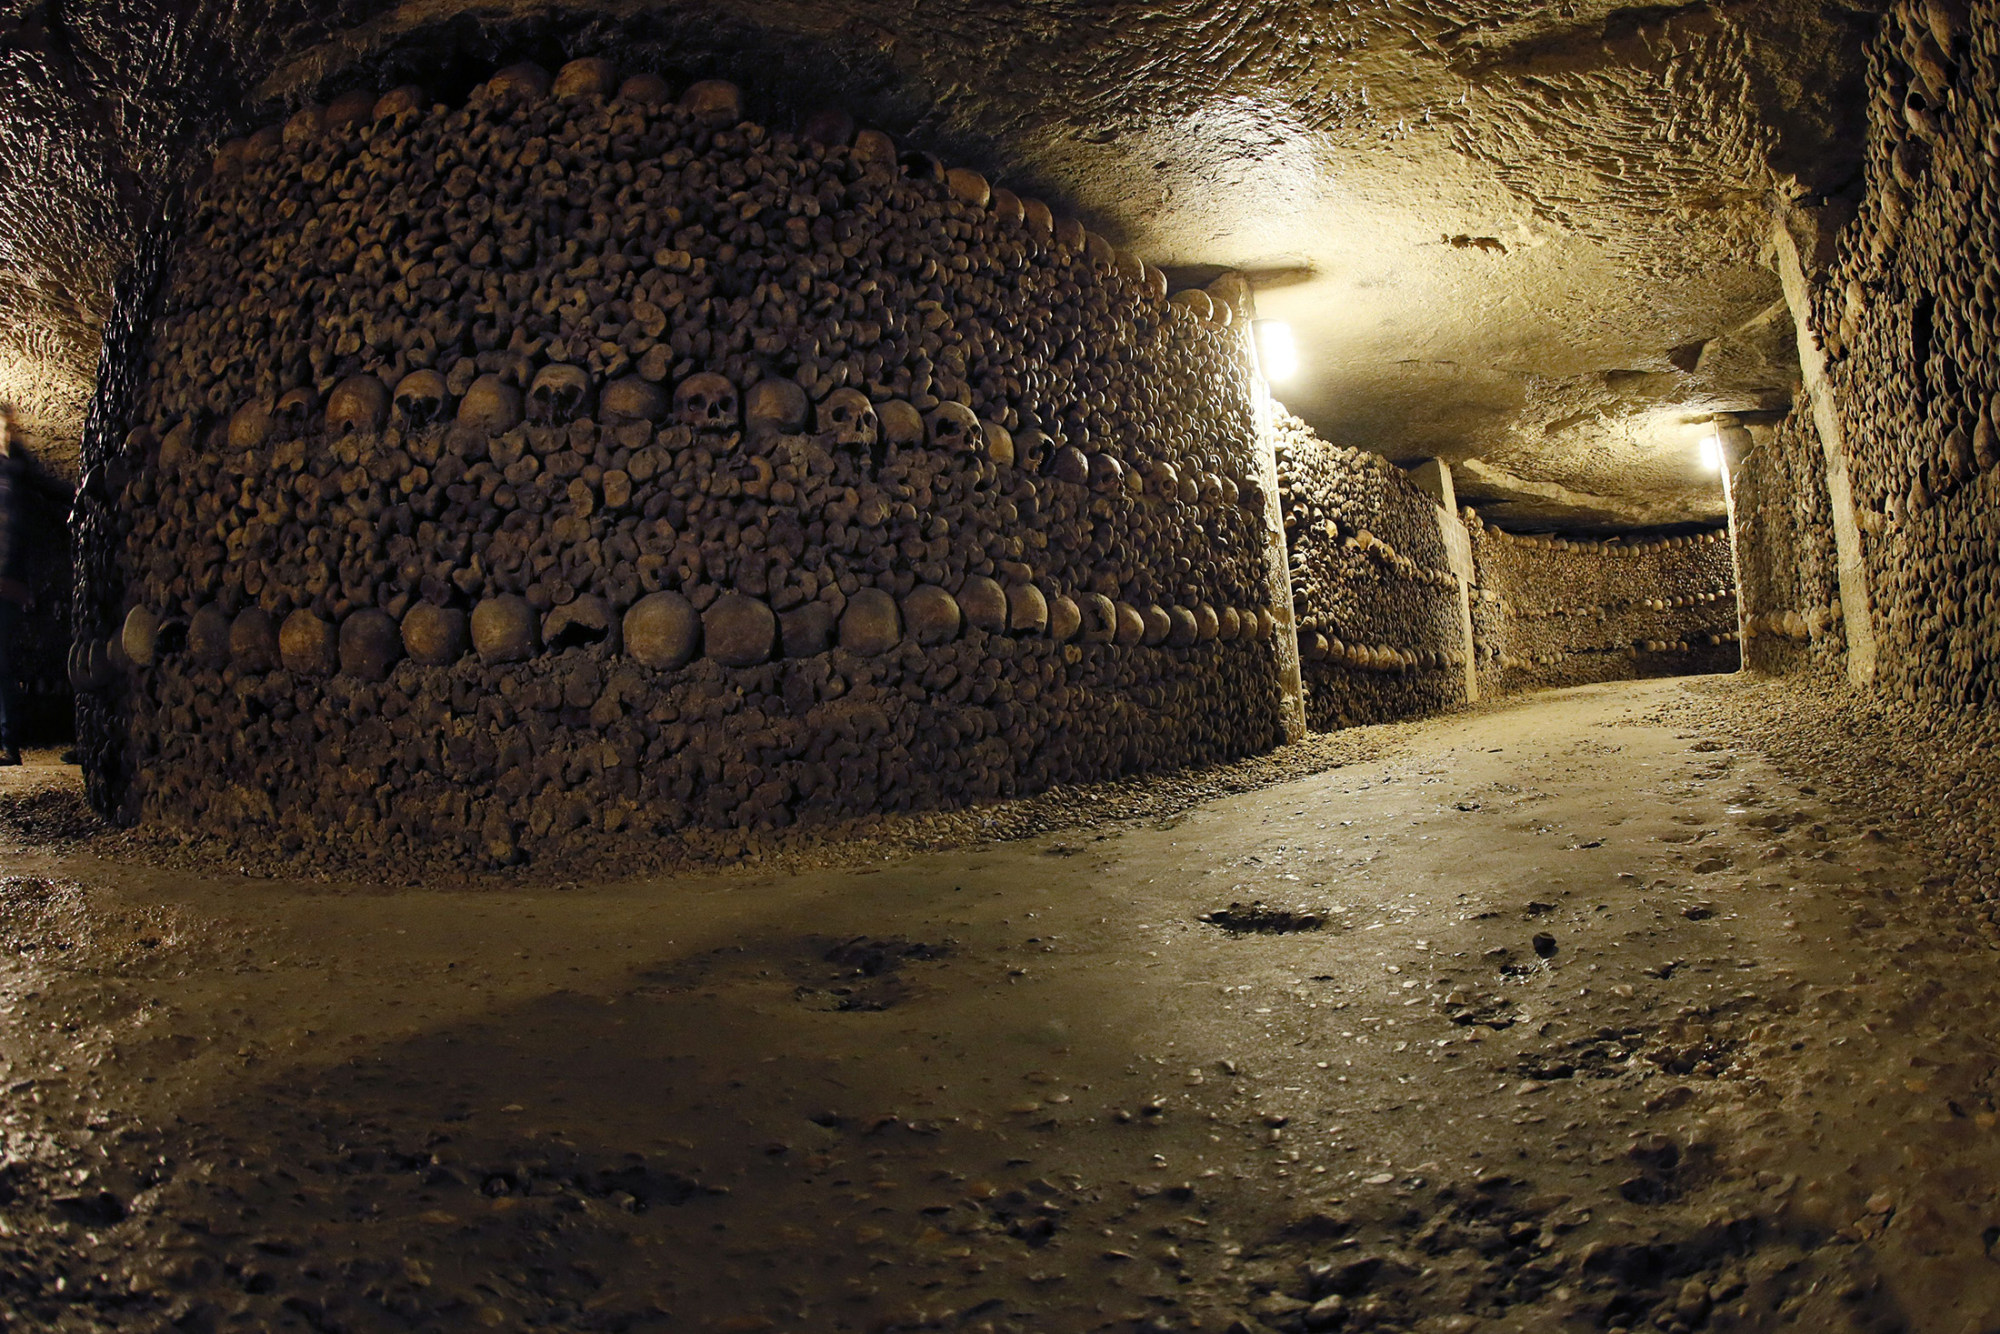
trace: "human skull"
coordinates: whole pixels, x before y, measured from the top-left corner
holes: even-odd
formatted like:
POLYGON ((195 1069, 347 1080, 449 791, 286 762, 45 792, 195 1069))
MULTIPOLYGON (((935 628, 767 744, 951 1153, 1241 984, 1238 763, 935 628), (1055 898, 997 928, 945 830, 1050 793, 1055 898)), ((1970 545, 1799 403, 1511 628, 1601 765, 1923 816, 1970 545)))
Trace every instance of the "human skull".
POLYGON ((721 80, 705 80, 690 85, 682 94, 680 105, 696 120, 711 126, 733 124, 743 118, 743 100, 740 88, 735 84, 721 80))
POLYGON ((670 405, 665 394, 657 385, 637 376, 627 376, 607 384, 600 397, 600 410, 605 418, 657 422, 666 416, 670 405))
POLYGON ((326 418, 328 429, 334 433, 371 432, 380 428, 389 406, 390 396, 387 388, 377 376, 363 374, 349 377, 336 385, 327 402, 326 418))
POLYGON ((442 607, 428 601, 418 601, 404 615, 401 627, 402 640, 408 657, 425 666, 449 666, 464 654, 469 640, 469 627, 467 615, 459 609, 442 607))
POLYGON ((240 673, 264 673, 276 669, 279 663, 278 625, 265 609, 253 605, 238 612, 231 625, 229 641, 231 657, 240 673))
POLYGON ((474 380, 459 403, 456 420, 460 426, 490 434, 499 434, 511 429, 520 422, 521 402, 518 390, 495 374, 484 374, 474 380))
POLYGON ((928 439, 932 447, 945 450, 959 450, 973 448, 975 443, 983 445, 983 437, 978 418, 971 408, 956 402, 948 401, 941 404, 928 415, 926 422, 928 439))
POLYGON ((1016 449, 1012 435, 1006 428, 993 421, 984 421, 980 423, 986 454, 996 465, 1011 466, 1016 462, 1016 449))
POLYGON ((1085 485, 1089 483, 1091 475, 1090 459, 1079 449, 1072 445, 1065 445, 1056 452, 1052 468, 1053 474, 1060 480, 1077 485, 1085 485))
POLYGON ((428 102, 423 90, 415 85, 402 85, 391 89, 377 98, 372 109, 372 118, 379 122, 421 110, 428 102))
POLYGON ((697 431, 720 433, 735 429, 741 419, 739 394, 735 386, 727 377, 715 372, 699 372, 681 381, 674 391, 674 414, 677 422, 697 431))
POLYGON ((559 100, 578 98, 604 98, 610 95, 617 84, 617 67, 607 59, 586 57, 571 61, 560 68, 553 81, 552 95, 559 100))
POLYGON ((504 594, 481 601, 474 609, 469 620, 473 647, 482 660, 489 664, 523 661, 532 657, 540 648, 538 617, 531 604, 517 595, 504 594))
POLYGON ((643 665, 660 670, 678 669, 692 659, 699 650, 702 626, 701 615, 686 597, 676 592, 659 591, 642 598, 626 612, 622 622, 622 635, 625 651, 643 665))
POLYGON ((523 63, 507 67, 497 72, 486 84, 487 95, 496 103, 527 102, 538 101, 548 94, 552 81, 546 69, 535 63, 523 63))
POLYGON ((649 107, 663 105, 672 99, 671 91, 665 80, 654 74, 640 72, 627 76, 619 86, 617 93, 618 98, 626 102, 649 107))
POLYGON ((346 131, 351 126, 364 124, 371 119, 376 96, 373 88, 351 90, 336 96, 330 101, 322 115, 323 128, 330 132, 346 131))
POLYGON ((899 399, 889 399, 875 406, 880 438, 888 444, 900 446, 914 446, 922 444, 927 433, 923 415, 909 402, 899 399))
POLYGON ((442 420, 450 397, 443 375, 433 369, 421 369, 404 376, 397 385, 394 395, 395 416, 404 427, 412 429, 422 428, 442 420))
POLYGON ((823 109, 809 114, 800 132, 807 140, 829 147, 845 146, 851 143, 856 131, 855 121, 849 113, 839 109, 823 109))
POLYGON ((232 449, 252 449, 262 445, 271 433, 272 417, 266 400, 257 399, 245 404, 232 415, 227 428, 228 443, 232 449))
POLYGON ((227 663, 230 616, 219 603, 208 603, 197 609, 188 620, 187 651, 195 664, 204 669, 219 670, 227 663))
POLYGON ((134 664, 143 667, 152 665, 161 624, 161 617, 149 607, 135 606, 129 611, 121 629, 121 645, 125 655, 134 664))
POLYGON ((590 383, 587 373, 580 367, 563 363, 552 363, 537 373, 530 386, 528 397, 528 413, 535 420, 553 425, 565 424, 579 414, 589 391, 590 383))
POLYGON ((325 124, 323 108, 313 105, 306 105, 296 112, 285 122, 282 132, 282 143, 285 148, 296 151, 304 148, 320 136, 325 124))
POLYGON ((337 639, 333 627, 306 608, 297 608, 281 623, 279 631, 280 660, 285 669, 297 675, 330 675, 335 668, 337 656, 337 639))
POLYGON ((751 386, 746 399, 746 414, 748 426, 753 435, 791 434, 797 432, 805 423, 809 404, 804 391, 795 380, 779 377, 765 377, 751 386))
POLYGON ((286 438, 294 439, 304 435, 317 400, 313 392, 309 387, 299 387, 288 391, 279 397, 273 410, 273 425, 286 438))
POLYGON ((871 447, 876 443, 878 432, 878 417, 873 403, 860 390, 844 387, 834 391, 817 406, 816 421, 820 432, 832 434, 837 445, 855 448, 871 447))
POLYGON ((1091 455, 1088 464, 1089 486, 1099 494, 1114 495, 1122 492, 1125 471, 1119 460, 1107 454, 1091 455))
POLYGON ((341 622, 338 637, 338 656, 341 673, 368 681, 385 680, 404 653, 400 627, 381 608, 367 607, 352 613, 341 622))

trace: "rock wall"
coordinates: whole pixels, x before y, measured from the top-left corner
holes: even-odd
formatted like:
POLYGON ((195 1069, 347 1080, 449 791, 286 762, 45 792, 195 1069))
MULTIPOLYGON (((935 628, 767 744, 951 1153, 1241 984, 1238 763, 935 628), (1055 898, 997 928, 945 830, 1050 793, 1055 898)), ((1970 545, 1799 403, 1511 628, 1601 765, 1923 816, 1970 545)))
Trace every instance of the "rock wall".
POLYGON ((1869 125, 1865 194, 1853 221, 1837 234, 1829 266, 1813 276, 1811 330, 1828 355, 1830 388, 1842 424, 1872 603, 1879 687, 1909 703, 1946 708, 1980 707, 2000 690, 2000 475, 2000 254, 2000 13, 1990 4, 1899 3, 1886 16, 1868 51, 1869 125))
POLYGON ((1744 666, 1775 674, 1802 669, 1841 673, 1844 641, 1833 527, 1822 446, 1809 408, 1802 401, 1779 425, 1753 430, 1749 448, 1731 458, 1731 494, 1736 536, 1744 666))
POLYGON ((1738 665, 1737 614, 1732 556, 1727 532, 1595 542, 1511 534, 1486 524, 1470 509, 1464 511, 1474 553, 1473 626, 1482 697, 1610 680, 1736 670, 1738 665))
MULTIPOLYGON (((437 852, 503 862, 635 831, 766 826, 1007 796, 1052 784, 1231 758, 1275 745, 1280 723, 1252 384, 1232 308, 1198 290, 1168 298, 1164 275, 1044 208, 827 114, 790 133, 746 121, 732 86, 698 83, 674 99, 660 80, 578 60, 555 76, 517 66, 447 108, 408 88, 312 108, 223 151, 180 228, 118 447, 103 446, 113 561, 78 620, 94 690, 93 794, 124 817, 314 851, 437 852)), ((119 419, 100 379, 99 422, 119 419)))
POLYGON ((1465 651, 1459 580, 1451 568, 1439 520, 1450 521, 1437 502, 1382 456, 1330 444, 1281 408, 1275 415, 1276 449, 1308 723, 1318 731, 1438 712, 1466 701, 1465 651))

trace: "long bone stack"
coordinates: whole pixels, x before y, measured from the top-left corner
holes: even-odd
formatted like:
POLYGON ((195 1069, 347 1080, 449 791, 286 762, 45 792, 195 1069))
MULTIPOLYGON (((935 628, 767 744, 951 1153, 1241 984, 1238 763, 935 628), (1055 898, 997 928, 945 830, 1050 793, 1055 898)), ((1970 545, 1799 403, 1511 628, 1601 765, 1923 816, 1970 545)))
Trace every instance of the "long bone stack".
POLYGON ((1734 670, 1739 663, 1735 576, 1729 534, 1720 530, 1674 536, 1595 541, 1513 534, 1486 524, 1469 508, 1465 513, 1478 579, 1473 594, 1473 623, 1482 694, 1499 694, 1634 677, 1734 670))
POLYGON ((1323 730, 1435 712, 1465 702, 1464 639, 1458 588, 1439 528, 1438 505, 1381 456, 1329 444, 1287 412, 1276 414, 1277 452, 1308 721, 1323 730))
POLYGON ((1169 298, 1163 274, 1044 207, 826 114, 789 133, 746 120, 735 88, 710 81, 682 90, 585 59, 558 70, 504 69, 454 109, 406 88, 314 106, 219 152, 174 257, 119 472, 125 600, 103 655, 117 660, 130 775, 124 814, 312 851, 367 835, 388 856, 434 846, 501 861, 629 830, 752 826, 986 799, 1069 781, 1225 759, 1274 745, 1279 721, 1251 384, 1228 302, 1198 290, 1169 298))
MULTIPOLYGON (((1831 365, 1826 387, 1845 436, 1832 444, 1845 455, 1867 584, 1852 610, 1871 618, 1880 686, 1907 702, 1950 708, 1983 708, 2000 690, 2000 543, 1992 517, 2000 498, 2000 114, 2000 17, 1991 5, 1945 0, 1899 0, 1884 17, 1868 49, 1866 190, 1856 216, 1831 238, 1831 263, 1811 273, 1811 326, 1831 365)), ((1823 584, 1773 591, 1757 622, 1756 657, 1773 665, 1802 656, 1824 658, 1838 644, 1839 628, 1825 613, 1845 600, 1823 584)), ((1832 514, 1787 513, 1787 497, 1768 485, 1746 497, 1768 532, 1791 528, 1802 551, 1831 544, 1832 514)), ((1800 455, 1826 447, 1810 421, 1772 447, 1793 452, 1783 466, 1765 468, 1771 479, 1812 474, 1800 455)))

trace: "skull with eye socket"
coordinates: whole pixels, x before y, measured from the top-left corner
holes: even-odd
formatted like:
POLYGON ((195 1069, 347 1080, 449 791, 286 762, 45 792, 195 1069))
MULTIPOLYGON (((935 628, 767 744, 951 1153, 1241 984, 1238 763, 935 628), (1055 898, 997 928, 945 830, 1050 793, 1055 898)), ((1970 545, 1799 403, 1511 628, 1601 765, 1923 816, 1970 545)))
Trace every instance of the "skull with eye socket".
POLYGON ((931 447, 942 450, 955 451, 973 448, 977 444, 983 445, 983 433, 977 416, 971 408, 956 402, 943 402, 926 417, 927 434, 931 447))
POLYGON ((740 397, 736 386, 725 376, 715 372, 699 372, 681 381, 674 391, 674 417, 676 422, 698 432, 720 434, 737 429, 741 419, 740 397))
POLYGON ((527 407, 530 419, 550 425, 563 425, 573 420, 582 413, 590 388, 590 376, 580 367, 562 363, 554 363, 542 368, 535 376, 529 388, 527 407))
POLYGON ((444 376, 433 369, 420 369, 405 376, 398 382, 393 397, 394 415, 401 425, 409 429, 421 429, 444 419, 450 396, 444 376))
POLYGON ((316 406, 316 396, 311 388, 297 387, 279 396, 272 413, 273 425, 283 438, 294 439, 304 435, 308 429, 316 406))
POLYGON ((878 442, 879 420, 875 407, 867 395, 849 386, 832 391, 817 407, 816 424, 820 433, 831 434, 837 446, 853 449, 873 449, 878 442))

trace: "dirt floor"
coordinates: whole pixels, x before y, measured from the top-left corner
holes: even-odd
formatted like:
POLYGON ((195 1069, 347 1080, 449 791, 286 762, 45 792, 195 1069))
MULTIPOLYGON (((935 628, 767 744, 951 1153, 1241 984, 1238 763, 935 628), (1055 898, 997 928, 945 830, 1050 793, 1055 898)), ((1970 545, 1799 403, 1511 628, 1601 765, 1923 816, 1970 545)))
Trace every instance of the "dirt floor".
POLYGON ((1736 678, 1586 686, 1418 724, 1363 730, 1253 769, 1071 796, 1096 823, 1052 830, 1062 799, 968 817, 1009 840, 938 839, 934 823, 869 831, 861 865, 772 858, 752 869, 584 884, 527 877, 447 888, 284 879, 175 864, 76 818, 72 774, 44 754, 0 782, 0 1317, 17 1329, 891 1331, 2000 1330, 1999 976, 1961 847, 1942 857, 1924 818, 1870 797, 1870 734, 1829 726, 1825 702, 1736 678), (1840 747, 1846 787, 1821 789, 1799 766, 1840 747))

